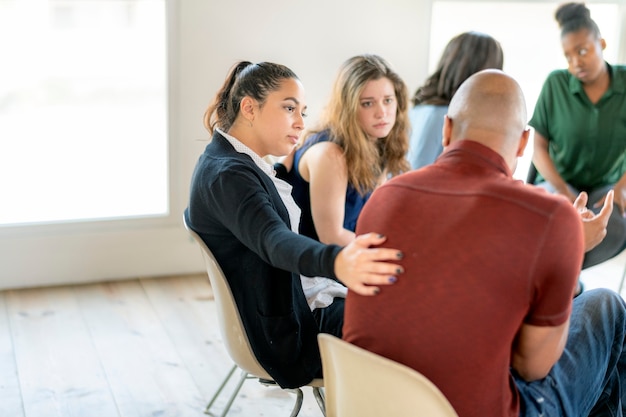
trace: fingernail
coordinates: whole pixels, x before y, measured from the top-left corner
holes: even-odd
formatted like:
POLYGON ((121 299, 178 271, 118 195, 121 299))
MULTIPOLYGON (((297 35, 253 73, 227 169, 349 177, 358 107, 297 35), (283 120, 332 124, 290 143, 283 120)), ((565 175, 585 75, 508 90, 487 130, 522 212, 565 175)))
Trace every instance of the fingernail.
POLYGON ((378 238, 384 238, 384 235, 382 234, 378 234, 378 238))
POLYGON ((380 289, 376 288, 375 290, 374 288, 374 294, 376 294, 376 295, 380 293, 380 289))
POLYGON ((395 283, 397 281, 397 277, 393 276, 390 276, 388 279, 389 282, 391 283, 395 283))
POLYGON ((396 256, 397 256, 398 259, 403 259, 404 255, 402 252, 398 252, 396 256))
POLYGON ((397 274, 399 274, 403 273, 403 269, 401 268, 397 268, 396 271, 397 274))

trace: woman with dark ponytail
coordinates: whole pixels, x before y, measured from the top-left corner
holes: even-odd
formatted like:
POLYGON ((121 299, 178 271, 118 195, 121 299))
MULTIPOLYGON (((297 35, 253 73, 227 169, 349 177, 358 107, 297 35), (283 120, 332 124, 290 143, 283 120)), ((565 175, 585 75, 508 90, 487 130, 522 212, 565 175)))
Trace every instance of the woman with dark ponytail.
POLYGON ((606 42, 584 3, 565 3, 558 8, 555 15, 561 29, 561 43, 569 69, 553 71, 546 80, 529 123, 535 130, 533 162, 539 174, 534 182, 550 191, 561 194, 573 202, 580 191, 588 194, 588 208, 598 213, 609 190, 614 189, 614 208, 607 226, 607 235, 601 243, 585 255, 583 268, 593 266, 617 255, 625 248, 626 240, 626 66, 611 65, 602 58, 606 42))
POLYGON ((262 158, 269 155, 284 156, 291 152, 303 131, 306 106, 303 86, 293 72, 285 66, 266 62, 255 64, 243 61, 235 65, 205 114, 204 123, 213 137, 197 163, 192 180, 189 205, 185 212, 185 219, 190 228, 200 235, 219 263, 230 286, 253 351, 260 363, 282 388, 300 387, 321 376, 321 362, 317 342, 317 333, 323 332, 341 336, 344 299, 338 298, 325 308, 310 308, 302 288, 301 279, 308 277, 328 277, 338 285, 339 281, 360 295, 376 295, 381 285, 393 284, 403 267, 390 262, 401 260, 402 254, 395 249, 368 248, 383 243, 385 238, 374 233, 360 236, 346 246, 326 245, 296 233, 301 214, 291 195, 291 187, 284 181, 277 178, 273 168, 262 158))

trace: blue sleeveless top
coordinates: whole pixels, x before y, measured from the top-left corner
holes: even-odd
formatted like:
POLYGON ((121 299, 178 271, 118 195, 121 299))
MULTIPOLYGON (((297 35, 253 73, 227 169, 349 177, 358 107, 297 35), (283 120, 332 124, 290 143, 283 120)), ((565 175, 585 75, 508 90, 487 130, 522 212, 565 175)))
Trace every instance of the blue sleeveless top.
MULTIPOLYGON (((329 131, 325 130, 309 137, 305 142, 302 147, 296 150, 294 157, 293 168, 287 180, 293 185, 292 195, 296 203, 302 211, 299 229, 299 233, 319 241, 314 225, 311 212, 311 207, 309 183, 302 178, 297 168, 302 156, 312 145, 329 140, 329 131)), ((355 231, 357 219, 364 205, 371 195, 371 191, 363 196, 349 183, 346 190, 345 211, 343 225, 344 228, 351 231, 355 231)))

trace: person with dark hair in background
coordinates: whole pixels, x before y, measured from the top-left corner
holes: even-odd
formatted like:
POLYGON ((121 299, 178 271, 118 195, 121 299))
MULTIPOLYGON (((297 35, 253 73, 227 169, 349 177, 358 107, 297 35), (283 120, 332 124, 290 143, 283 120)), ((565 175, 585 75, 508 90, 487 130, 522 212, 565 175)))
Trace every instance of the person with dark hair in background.
POLYGON ((385 237, 375 233, 359 236, 346 246, 326 245, 297 233, 300 211, 292 198, 290 185, 277 178, 272 167, 262 158, 269 155, 282 156, 291 153, 303 129, 306 106, 303 86, 292 70, 284 66, 266 62, 255 64, 243 61, 234 66, 214 100, 205 113, 205 126, 213 136, 197 163, 192 178, 189 205, 185 212, 185 221, 202 239, 213 253, 228 282, 253 351, 260 364, 282 388, 301 387, 323 373, 316 335, 321 331, 341 336, 344 298, 324 308, 310 310, 302 289, 301 276, 321 276, 340 281, 355 292, 370 296, 378 293, 381 285, 392 284, 402 271, 400 266, 391 262, 399 260, 402 255, 397 250, 368 248, 385 242, 385 237))
POLYGON ((420 86, 415 93, 412 100, 414 106, 409 113, 411 128, 408 159, 413 169, 417 169, 423 166, 433 163, 443 150, 441 133, 443 125, 443 121, 451 99, 458 88, 469 76, 481 70, 490 68, 503 69, 503 52, 499 42, 489 35, 479 32, 471 31, 459 34, 450 40, 445 48, 434 73, 429 76, 424 85, 420 86))
POLYGON ((533 163, 538 172, 535 183, 551 192, 558 193, 573 201, 582 190, 588 194, 588 208, 596 212, 600 209, 609 190, 614 188, 614 200, 615 208, 609 220, 606 238, 596 247, 584 255, 583 269, 605 261, 619 254, 626 246, 626 220, 624 216, 626 207, 626 66, 611 65, 602 58, 606 42, 584 3, 566 3, 559 6, 555 15, 561 29, 561 43, 568 66, 568 70, 555 70, 548 77, 544 84, 529 124, 535 130, 534 139, 533 163))

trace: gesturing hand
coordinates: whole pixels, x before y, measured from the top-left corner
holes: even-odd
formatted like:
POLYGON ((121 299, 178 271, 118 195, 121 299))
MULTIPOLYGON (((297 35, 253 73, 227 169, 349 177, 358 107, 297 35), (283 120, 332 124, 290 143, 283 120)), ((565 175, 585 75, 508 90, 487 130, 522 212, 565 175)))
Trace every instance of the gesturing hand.
POLYGON ((586 252, 592 249, 596 246, 603 240, 607 233, 606 229, 613 207, 614 191, 610 190, 606 195, 604 199, 604 203, 601 210, 597 215, 586 208, 588 197, 587 193, 581 192, 574 202, 574 207, 579 211, 583 225, 585 249, 586 252))
MULTIPOLYGON (((613 192, 614 192, 614 197, 613 201, 618 208, 622 216, 626 217, 626 184, 623 184, 622 181, 615 184, 613 192)), ((606 206, 606 201, 608 194, 606 196, 598 201, 594 204, 594 208, 600 207, 604 203, 606 206)))
POLYGON ((361 295, 376 295, 380 290, 378 285, 391 285, 397 280, 397 276, 403 272, 403 268, 398 264, 392 262, 402 259, 402 253, 396 249, 378 248, 370 248, 370 246, 382 244, 387 238, 375 233, 370 233, 358 236, 353 241, 341 250, 335 260, 334 268, 337 278, 341 281, 351 290, 361 295))

